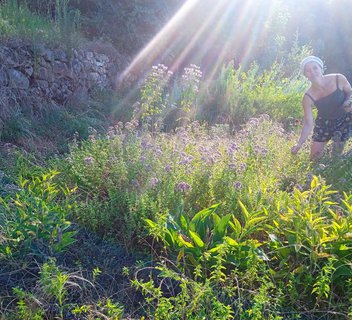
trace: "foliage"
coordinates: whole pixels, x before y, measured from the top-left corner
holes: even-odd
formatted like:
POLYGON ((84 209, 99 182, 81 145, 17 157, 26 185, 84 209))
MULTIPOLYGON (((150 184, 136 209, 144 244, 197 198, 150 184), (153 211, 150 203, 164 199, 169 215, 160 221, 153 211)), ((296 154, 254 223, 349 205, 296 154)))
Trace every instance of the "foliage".
POLYGON ((193 119, 198 104, 197 100, 200 87, 200 80, 202 73, 199 67, 192 64, 188 67, 185 67, 181 77, 178 77, 168 70, 167 66, 160 64, 152 67, 152 71, 148 74, 140 89, 140 107, 135 110, 134 118, 140 121, 145 125, 153 130, 158 129, 167 129, 168 132, 175 125, 188 122, 193 119))
MULTIPOLYGON (((226 66, 223 66, 217 79, 210 85, 209 89, 210 101, 214 101, 211 112, 217 114, 215 121, 223 121, 228 123, 234 127, 238 127, 250 118, 264 113, 275 119, 284 123, 290 118, 301 119, 301 115, 300 100, 306 84, 301 78, 296 75, 285 76, 283 72, 283 64, 277 63, 273 63, 269 69, 261 71, 258 65, 254 62, 246 71, 241 67, 236 69, 232 63, 226 66)), ((205 109, 203 112, 210 112, 205 109)))
MULTIPOLYGON (((346 317, 350 296, 344 297, 343 292, 348 291, 350 278, 352 274, 351 263, 350 233, 351 219, 351 195, 345 197, 340 207, 333 200, 335 193, 314 175, 309 190, 302 192, 297 189, 290 195, 283 193, 281 197, 276 197, 276 210, 271 217, 258 215, 254 212, 250 213, 242 206, 243 216, 240 220, 225 214, 221 218, 213 212, 219 206, 214 206, 198 213, 190 220, 182 213, 176 222, 172 217, 158 217, 154 221, 146 220, 151 234, 162 242, 174 258, 177 265, 186 274, 177 278, 177 282, 190 281, 201 285, 205 283, 218 290, 218 297, 224 298, 231 290, 228 286, 234 286, 234 273, 238 291, 233 292, 230 299, 232 311, 242 298, 240 319, 283 319, 281 312, 283 306, 287 310, 299 310, 303 305, 305 309, 324 308, 333 315, 338 305, 345 307, 346 317), (240 293, 248 285, 256 294, 240 293)), ((174 298, 167 298, 157 283, 150 281, 139 285, 145 294, 154 294, 161 306, 167 305, 163 299, 173 306, 175 302, 174 298)), ((169 263, 162 267, 164 280, 168 281, 173 268, 169 263)), ((175 294, 179 300, 183 295, 182 291, 175 294)), ((158 313, 159 304, 154 313, 158 313)))
MULTIPOLYGON (((50 164, 60 166, 62 173, 59 177, 69 185, 78 185, 77 194, 78 205, 73 214, 76 221, 107 237, 123 241, 131 250, 136 250, 136 240, 150 245, 157 259, 165 262, 160 267, 142 268, 133 283, 143 294, 142 313, 148 317, 172 319, 181 313, 186 318, 207 317, 249 319, 296 319, 307 315, 315 319, 323 309, 334 319, 347 317, 350 300, 351 254, 350 246, 351 196, 337 193, 312 173, 324 173, 320 166, 310 164, 304 152, 294 157, 287 155, 295 137, 286 133, 278 123, 263 115, 248 122, 234 135, 228 135, 226 127, 208 127, 195 123, 168 134, 139 129, 136 122, 121 123, 110 129, 106 136, 100 136, 92 130, 88 140, 73 143, 65 160, 58 159, 50 164)), ((48 300, 55 301, 57 314, 71 312, 80 317, 88 317, 101 312, 110 317, 120 317, 123 308, 112 300, 102 299, 94 304, 85 302, 69 306, 70 294, 59 290, 59 280, 55 279, 54 291, 41 290, 48 300)), ((36 303, 32 308, 27 297, 21 304, 22 312, 29 308, 28 314, 42 314, 36 303)), ((95 271, 94 279, 104 276, 104 272, 95 271)), ((48 268, 57 276, 67 273, 48 268)), ((26 164, 22 160, 19 171, 25 171, 26 164)), ((35 298, 43 301, 36 291, 35 298)), ((346 163, 343 157, 339 163, 346 163)))
POLYGON ((177 284, 177 288, 170 288, 170 291, 178 288, 179 294, 168 298, 163 291, 162 284, 158 285, 152 278, 147 281, 140 280, 137 273, 135 278, 132 282, 133 286, 141 290, 146 300, 146 307, 147 316, 157 319, 234 319, 233 312, 229 306, 219 300, 218 294, 211 285, 209 280, 204 283, 199 283, 191 280, 163 265, 155 268, 160 272, 159 277, 163 278, 172 285, 172 281, 177 284))
POLYGON ((259 232, 263 223, 267 218, 267 213, 263 212, 257 212, 249 213, 241 202, 242 211, 241 218, 234 215, 229 214, 221 216, 215 213, 216 205, 195 214, 191 220, 186 213, 181 213, 176 221, 173 216, 159 217, 154 223, 151 219, 146 219, 151 235, 161 240, 167 248, 177 256, 177 263, 181 263, 185 271, 192 272, 196 269, 197 277, 208 278, 210 272, 220 280, 226 276, 222 271, 228 269, 231 265, 242 269, 254 264, 259 260, 263 260, 264 256, 260 247, 262 243, 256 240, 251 239, 251 233, 259 232), (243 221, 241 226, 240 220, 243 221))
POLYGON ((31 40, 35 42, 58 43, 64 44, 71 49, 82 41, 82 37, 80 36, 78 31, 80 18, 77 10, 75 11, 68 7, 69 0, 55 0, 56 10, 54 22, 51 18, 51 7, 53 3, 46 3, 47 9, 46 16, 41 15, 30 9, 33 3, 19 0, 7 0, 0 4, 0 30, 3 38, 18 37, 16 38, 31 40))
POLYGON ((73 237, 75 232, 69 230, 71 222, 67 219, 72 207, 69 196, 74 190, 66 187, 61 187, 54 182, 54 178, 59 173, 54 171, 49 172, 37 177, 30 181, 21 177, 15 195, 9 195, 1 199, 1 227, 2 241, 0 244, 0 252, 2 257, 16 256, 29 253, 44 254, 49 254, 66 250, 68 246, 75 242, 73 237))
POLYGON ((50 156, 56 153, 68 152, 68 144, 75 137, 78 139, 87 139, 90 133, 90 128, 94 127, 96 131, 104 131, 108 121, 107 116, 110 112, 109 108, 100 111, 96 110, 99 106, 107 103, 107 101, 97 101, 95 105, 86 106, 83 110, 66 106, 61 108, 51 108, 47 106, 43 108, 40 114, 34 115, 25 111, 23 106, 17 105, 13 108, 9 108, 9 113, 6 118, 0 121, 0 141, 19 145, 27 150, 43 156, 50 156))
POLYGON ((122 307, 111 299, 102 297, 95 304, 72 304, 70 300, 78 292, 84 296, 88 293, 87 287, 91 287, 94 291, 94 283, 74 273, 69 273, 58 267, 55 260, 52 259, 42 265, 36 283, 31 292, 16 288, 13 289, 17 302, 16 309, 9 315, 9 319, 35 319, 37 320, 50 318, 51 319, 65 319, 69 317, 78 317, 86 319, 94 319, 98 316, 103 316, 109 319, 121 319, 124 311, 122 307))
MULTIPOLYGON (((139 112, 141 113, 140 117, 142 121, 149 121, 145 118, 151 118, 159 115, 165 109, 164 98, 164 91, 171 76, 172 72, 168 71, 167 67, 163 65, 157 65, 159 66, 154 66, 152 72, 148 74, 144 84, 141 89, 141 109, 139 112)), ((155 124, 151 123, 154 130, 155 124)))
MULTIPOLYGON (((111 297, 98 295, 106 288, 94 285, 99 278, 105 277, 109 283, 116 276, 104 272, 109 260, 115 260, 108 255, 92 270, 91 281, 60 266, 48 257, 54 255, 71 264, 72 268, 82 273, 82 260, 95 260, 96 255, 76 257, 71 245, 75 241, 69 218, 106 238, 123 242, 133 253, 146 243, 158 264, 136 270, 132 285, 143 294, 144 300, 132 315, 157 319, 322 319, 348 319, 352 313, 351 225, 352 219, 351 171, 348 153, 340 159, 326 157, 315 164, 309 164, 305 148, 297 157, 290 156, 290 146, 297 140, 295 119, 301 118, 300 100, 306 84, 298 75, 296 67, 302 56, 310 53, 309 47, 299 47, 297 33, 292 48, 288 48, 284 33, 275 33, 288 23, 290 16, 280 2, 276 2, 275 12, 268 21, 268 29, 273 36, 262 43, 265 53, 254 63, 237 67, 232 63, 224 67, 210 84, 201 83, 201 69, 194 65, 184 68, 184 75, 170 74, 167 67, 159 65, 147 77, 141 88, 139 115, 129 122, 116 124, 104 135, 98 134, 109 110, 99 111, 104 103, 94 105, 89 111, 66 108, 41 112, 38 118, 29 120, 23 110, 12 110, 1 124, 1 139, 15 143, 24 140, 36 144, 38 136, 66 143, 77 131, 67 155, 50 160, 50 165, 61 168, 62 174, 36 166, 29 171, 30 161, 19 157, 13 173, 21 177, 16 185, 10 171, 1 172, 0 247, 2 273, 14 275, 5 284, 14 288, 12 297, 8 297, 9 288, 5 287, 1 308, 10 306, 8 310, 0 310, 10 319, 77 318, 94 319, 98 318, 119 319, 124 316, 124 307, 114 299, 117 291, 111 297), (172 110, 177 110, 174 118, 205 119, 216 126, 187 121, 173 132, 166 133, 158 130, 157 121, 165 121, 172 110), (76 208, 70 195, 74 190, 79 204, 76 208), (24 279, 30 273, 32 279, 24 279)), ((160 22, 155 10, 162 16, 172 5, 157 1, 155 6, 135 1, 125 2, 64 0, 28 2, 10 0, 2 2, 0 9, 0 29, 5 38, 19 33, 36 40, 64 37, 72 45, 79 22, 76 7, 91 14, 83 20, 85 29, 100 19, 104 23, 96 27, 96 35, 121 41, 124 51, 132 52, 143 42, 149 26, 155 27, 160 22), (139 21, 143 28, 134 43, 126 42, 136 29, 134 21, 139 21), (123 17, 124 26, 112 24, 117 12, 123 17), (43 18, 33 14, 28 8, 49 14, 51 18, 43 18)), ((3 151, 16 155, 8 146, 3 151)), ((123 271, 125 277, 131 271, 126 267, 123 271)))
MULTIPOLYGON (((119 1, 103 0, 70 0, 70 8, 77 9, 82 13, 82 30, 89 38, 101 38, 112 42, 122 53, 134 54, 140 50, 152 37, 172 15, 177 7, 184 1, 182 0, 171 0, 166 2, 159 0, 153 1, 123 0, 119 1)), ((41 1, 35 0, 38 4, 41 1)))
MULTIPOLYGON (((187 113, 194 109, 196 105, 197 94, 200 88, 200 80, 202 77, 202 73, 199 66, 192 64, 188 67, 185 67, 182 75, 182 79, 179 84, 181 91, 180 89, 179 107, 187 113)), ((173 103, 177 103, 177 99, 176 101, 173 103)))
POLYGON ((154 66, 146 78, 140 90, 140 107, 134 117, 143 121, 149 118, 149 122, 157 123, 163 122, 168 131, 176 126, 181 126, 195 119, 202 120, 212 124, 221 123, 229 124, 231 132, 241 126, 252 117, 256 117, 262 114, 268 114, 271 118, 281 122, 291 129, 294 122, 302 117, 301 100, 303 93, 308 83, 303 79, 296 66, 297 60, 309 53, 309 48, 301 47, 294 43, 289 54, 286 59, 276 60, 266 69, 260 67, 255 61, 246 69, 240 66, 236 69, 232 60, 227 66, 223 65, 217 77, 211 82, 201 82, 202 74, 199 67, 193 64, 185 68, 180 78, 176 75, 171 78, 172 74, 165 65, 154 66), (188 121, 179 121, 183 118, 188 121))
MULTIPOLYGON (((285 178, 282 174, 291 160, 281 154, 276 155, 275 148, 277 144, 286 145, 287 137, 279 126, 274 125, 268 117, 257 119, 235 137, 229 136, 223 131, 215 132, 210 135, 208 129, 195 122, 186 129, 181 129, 175 134, 152 133, 136 130, 136 122, 121 123, 109 130, 107 137, 91 137, 90 141, 72 145, 66 164, 61 170, 73 184, 79 184, 81 197, 86 200, 81 202, 78 219, 82 223, 89 225, 96 231, 111 235, 128 242, 140 233, 144 218, 149 218, 157 213, 187 211, 195 212, 208 207, 214 202, 221 203, 224 211, 230 213, 239 209, 238 197, 245 194, 243 204, 251 210, 261 210, 263 206, 284 182, 280 180, 285 178)), ((294 183, 299 183, 304 177, 299 171, 292 172, 294 183)))

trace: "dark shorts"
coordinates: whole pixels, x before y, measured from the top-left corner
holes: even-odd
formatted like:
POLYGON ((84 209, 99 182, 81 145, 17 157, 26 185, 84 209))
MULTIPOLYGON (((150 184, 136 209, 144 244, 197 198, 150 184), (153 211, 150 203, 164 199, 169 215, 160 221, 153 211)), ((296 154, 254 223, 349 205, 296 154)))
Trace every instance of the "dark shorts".
POLYGON ((352 130, 352 111, 344 114, 341 118, 335 119, 325 119, 318 116, 315 121, 315 125, 313 133, 312 140, 316 142, 326 142, 332 139, 333 141, 338 142, 344 142, 351 136, 352 130))

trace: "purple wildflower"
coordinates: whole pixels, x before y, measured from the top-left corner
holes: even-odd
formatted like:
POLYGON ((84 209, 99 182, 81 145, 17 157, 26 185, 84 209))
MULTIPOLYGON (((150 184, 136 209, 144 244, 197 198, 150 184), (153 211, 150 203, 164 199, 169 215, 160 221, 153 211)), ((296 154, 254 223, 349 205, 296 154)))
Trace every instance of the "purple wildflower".
POLYGON ((228 165, 229 169, 236 169, 236 164, 232 163, 229 163, 228 165))
POLYGON ((93 157, 86 157, 85 156, 84 161, 87 165, 92 165, 94 161, 93 157))
POLYGON ((191 186, 187 183, 185 182, 181 182, 177 184, 176 187, 176 191, 184 192, 188 192, 186 191, 190 190, 191 186))
POLYGON ((155 177, 153 177, 152 179, 151 177, 150 183, 149 183, 152 188, 157 186, 159 182, 159 179, 155 177))
POLYGON ((242 183, 239 181, 235 181, 233 185, 234 188, 238 190, 242 189, 242 183))
POLYGON ((233 143, 232 142, 228 148, 228 153, 231 154, 239 149, 237 145, 238 144, 233 143))

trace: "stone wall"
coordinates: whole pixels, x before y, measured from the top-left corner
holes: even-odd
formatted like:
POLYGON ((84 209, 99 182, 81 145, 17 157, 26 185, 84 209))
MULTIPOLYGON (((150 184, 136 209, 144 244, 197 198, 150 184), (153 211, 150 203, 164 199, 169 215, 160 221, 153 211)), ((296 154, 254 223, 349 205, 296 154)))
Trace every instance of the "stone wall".
POLYGON ((86 104, 91 94, 98 89, 112 89, 117 68, 107 55, 90 51, 73 50, 70 54, 61 49, 51 49, 41 45, 26 44, 15 41, 0 45, 0 115, 2 119, 6 118, 6 112, 15 107, 19 106, 35 113, 39 109, 52 106, 59 107, 66 104, 86 104))

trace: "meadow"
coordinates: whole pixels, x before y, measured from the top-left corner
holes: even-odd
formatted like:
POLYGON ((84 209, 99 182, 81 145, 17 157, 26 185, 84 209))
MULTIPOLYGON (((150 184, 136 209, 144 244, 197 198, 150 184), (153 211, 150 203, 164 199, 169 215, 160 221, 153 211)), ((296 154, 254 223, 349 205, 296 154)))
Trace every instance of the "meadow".
MULTIPOLYGON (((5 143, 3 126, 1 133, 2 145, 0 167, 0 319, 239 319, 243 320, 286 319, 352 319, 352 197, 351 142, 341 157, 334 157, 330 144, 323 158, 316 162, 309 162, 309 143, 305 144, 299 154, 293 156, 290 151, 298 138, 301 126, 302 112, 300 101, 308 83, 293 66, 310 48, 293 46, 285 61, 274 61, 270 68, 263 69, 255 61, 246 69, 227 63, 213 81, 205 81, 199 66, 189 65, 177 76, 164 65, 156 65, 148 73, 135 96, 135 109, 124 110, 121 119, 129 116, 128 120, 120 121, 116 111, 113 119, 106 120, 113 105, 130 108, 126 101, 118 95, 115 101, 100 99, 107 115, 97 119, 93 116, 81 117, 73 110, 57 111, 55 120, 48 113, 36 121, 63 133, 58 138, 29 126, 26 135, 20 136, 30 141, 51 138, 58 146, 45 154, 16 145, 15 129, 6 126, 7 137, 12 137, 11 143, 5 143), (56 118, 66 119, 64 128, 56 127, 56 118)), ((87 110, 93 114, 94 105, 87 110)), ((27 122, 17 121, 20 127, 27 122)))

